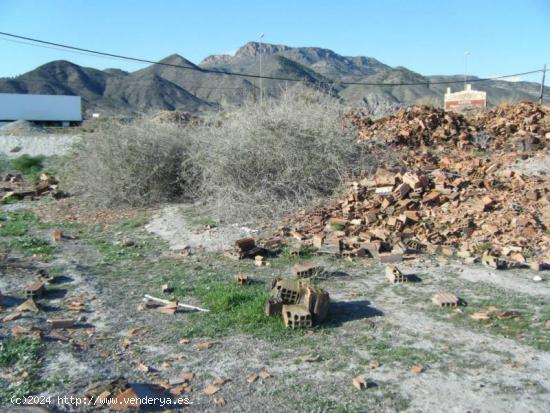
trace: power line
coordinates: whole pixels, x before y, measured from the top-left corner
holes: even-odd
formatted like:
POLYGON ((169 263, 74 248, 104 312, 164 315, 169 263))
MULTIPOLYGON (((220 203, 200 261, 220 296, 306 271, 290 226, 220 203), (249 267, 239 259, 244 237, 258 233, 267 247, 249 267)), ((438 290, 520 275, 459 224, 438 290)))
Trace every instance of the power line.
POLYGON ((38 47, 52 50, 68 52, 88 56, 103 57, 101 58, 109 59, 115 61, 125 61, 124 59, 108 57, 109 56, 103 56, 91 53, 78 51, 74 50, 67 50, 60 47, 56 47, 38 44, 12 39, 4 38, 0 37, 0 40, 30 46, 38 47))
MULTIPOLYGON (((353 85, 376 86, 425 86, 463 83, 463 80, 459 81, 455 80, 443 81, 434 81, 399 83, 363 82, 338 81, 332 80, 313 82, 307 79, 301 79, 270 76, 263 76, 255 74, 209 69, 204 69, 197 66, 189 66, 149 60, 89 49, 57 43, 4 32, 0 32, 1 35, 65 49, 74 51, 87 53, 100 56, 107 56, 113 58, 142 63, 172 67, 206 73, 221 75, 254 78, 281 81, 300 82, 323 83, 334 85, 353 85)), ((469 79, 468 82, 479 82, 503 79, 537 73, 541 73, 545 70, 540 69, 536 70, 513 74, 484 78, 469 79)))

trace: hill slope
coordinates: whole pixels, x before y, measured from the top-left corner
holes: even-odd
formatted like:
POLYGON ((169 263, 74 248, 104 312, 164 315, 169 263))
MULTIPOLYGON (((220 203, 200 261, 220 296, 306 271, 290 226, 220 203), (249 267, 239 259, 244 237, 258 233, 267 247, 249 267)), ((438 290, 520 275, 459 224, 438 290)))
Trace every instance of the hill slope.
MULTIPOLYGON (((0 78, 0 93, 70 94, 82 96, 85 111, 132 113, 158 109, 200 111, 230 104, 238 104, 247 99, 259 97, 259 79, 207 72, 211 70, 259 75, 260 43, 249 42, 237 50, 234 55, 209 55, 198 66, 176 53, 167 57, 160 62, 188 68, 152 65, 130 73, 117 69, 101 70, 79 66, 67 61, 53 61, 14 78, 0 78)), ((403 67, 391 67, 371 57, 359 56, 342 56, 328 49, 313 47, 291 47, 284 45, 261 44, 263 76, 300 79, 313 87, 321 87, 332 92, 351 105, 358 106, 368 105, 372 107, 426 103, 442 105, 443 95, 448 85, 427 85, 429 81, 462 80, 462 76, 424 76, 403 67), (342 85, 338 82, 403 83, 426 83, 422 85, 392 87, 386 86, 342 85)), ((536 100, 539 92, 539 84, 526 82, 485 81, 476 83, 475 88, 487 91, 490 106, 506 101, 536 100)), ((264 96, 276 96, 285 88, 295 83, 263 79, 264 96)), ((454 91, 462 88, 461 83, 452 85, 454 91)))

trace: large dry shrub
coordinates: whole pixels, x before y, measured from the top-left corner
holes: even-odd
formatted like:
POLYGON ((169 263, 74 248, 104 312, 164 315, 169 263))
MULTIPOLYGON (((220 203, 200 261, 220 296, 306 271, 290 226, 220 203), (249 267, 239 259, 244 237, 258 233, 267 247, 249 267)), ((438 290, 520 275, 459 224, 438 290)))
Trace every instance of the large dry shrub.
POLYGON ((377 165, 377 158, 357 141, 356 131, 344 126, 342 119, 345 109, 337 100, 321 92, 299 87, 284 92, 280 98, 264 101, 263 105, 252 102, 220 112, 205 114, 201 122, 193 122, 184 126, 152 121, 144 117, 127 124, 114 121, 102 122, 93 134, 84 136, 69 157, 63 182, 68 182, 73 192, 82 193, 97 204, 105 206, 127 205, 141 206, 164 201, 193 199, 200 201, 218 217, 231 220, 245 220, 276 217, 300 207, 309 206, 337 191, 350 174, 371 169, 377 165))
POLYGON ((157 202, 179 199, 184 197, 193 183, 192 169, 182 169, 182 163, 188 164, 189 156, 189 139, 182 128, 169 124, 162 124, 143 117, 129 123, 124 123, 114 120, 100 123, 94 133, 85 135, 69 156, 65 167, 64 180, 73 192, 81 193, 95 204, 105 206, 119 205, 142 206, 157 202))
POLYGON ((270 218, 303 206, 309 205, 334 193, 349 174, 367 169, 376 162, 357 141, 356 133, 342 125, 343 106, 335 99, 323 93, 300 88, 285 91, 280 98, 269 100, 262 105, 249 103, 235 109, 218 114, 194 130, 195 165, 200 165, 202 179, 200 196, 222 217, 235 219, 270 218))

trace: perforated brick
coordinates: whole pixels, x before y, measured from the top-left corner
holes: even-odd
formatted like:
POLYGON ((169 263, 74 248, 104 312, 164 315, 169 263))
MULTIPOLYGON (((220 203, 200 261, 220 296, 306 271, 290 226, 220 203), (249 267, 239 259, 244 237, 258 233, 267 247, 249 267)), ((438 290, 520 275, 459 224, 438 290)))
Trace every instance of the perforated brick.
POLYGON ((300 328, 308 328, 312 327, 312 318, 310 313, 306 307, 302 305, 283 305, 282 311, 283 313, 283 318, 285 326, 291 328, 295 329, 300 328))
POLYGON ((273 296, 280 299, 284 304, 295 304, 299 302, 300 296, 301 284, 296 280, 285 279, 281 279, 276 282, 274 287, 272 291, 273 296))
POLYGON ((312 320, 314 324, 319 324, 327 317, 330 300, 329 294, 325 291, 318 288, 307 286, 303 294, 301 299, 301 303, 308 309, 312 316, 312 320))
POLYGON ((385 267, 385 274, 386 278, 389 282, 393 284, 398 283, 403 283, 408 281, 408 277, 401 272, 396 266, 392 265, 389 265, 385 267))
POLYGON ((454 307, 458 306, 459 302, 459 298, 455 295, 450 293, 437 293, 432 296, 432 302, 437 305, 443 307, 454 307))
POLYGON ((300 278, 305 278, 313 276, 318 273, 322 271, 322 267, 312 262, 307 262, 309 263, 295 264, 292 268, 292 272, 295 277, 300 278))

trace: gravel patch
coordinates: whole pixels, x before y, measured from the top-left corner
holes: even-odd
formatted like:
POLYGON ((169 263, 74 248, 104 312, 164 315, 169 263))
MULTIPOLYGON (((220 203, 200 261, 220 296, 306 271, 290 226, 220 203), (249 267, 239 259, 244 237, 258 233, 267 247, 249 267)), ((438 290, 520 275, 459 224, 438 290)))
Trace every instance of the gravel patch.
POLYGON ((23 154, 27 154, 32 156, 43 155, 47 156, 60 155, 67 153, 69 149, 81 136, 75 135, 70 135, 56 134, 53 135, 19 136, 10 136, 0 135, 0 153, 4 152, 7 157, 17 157, 23 154))

